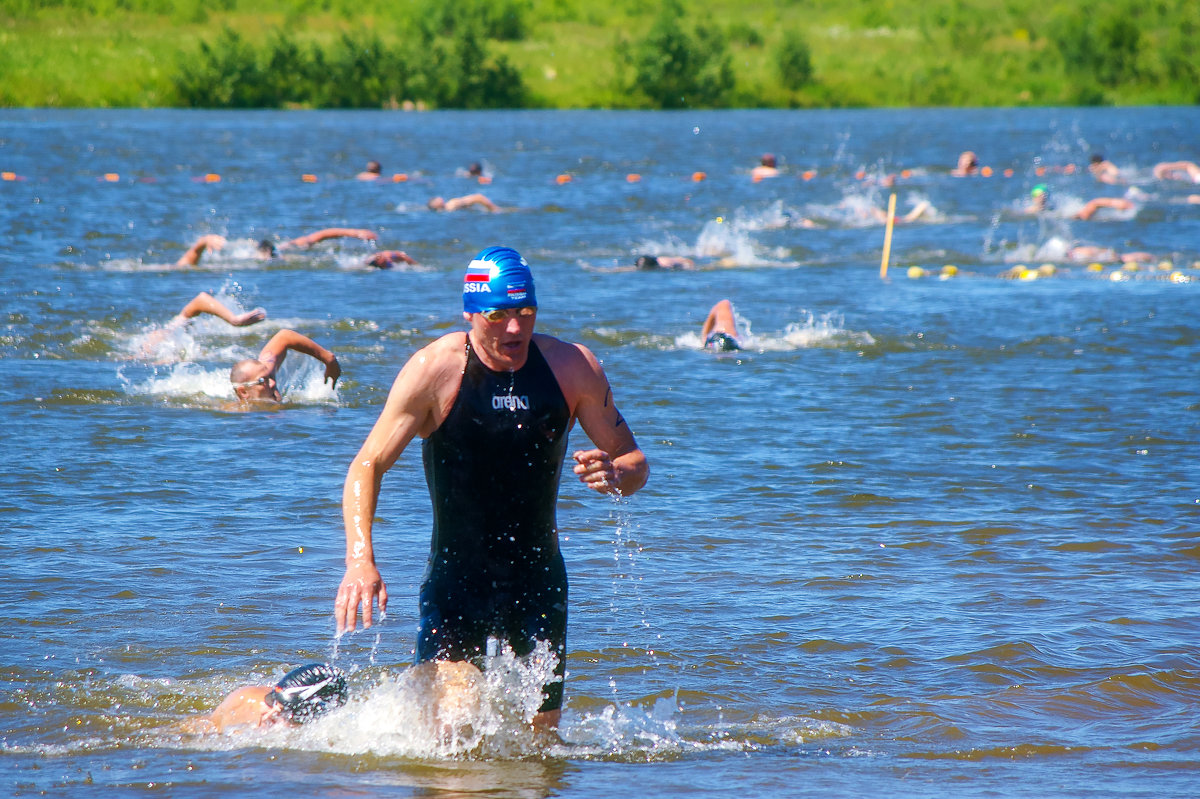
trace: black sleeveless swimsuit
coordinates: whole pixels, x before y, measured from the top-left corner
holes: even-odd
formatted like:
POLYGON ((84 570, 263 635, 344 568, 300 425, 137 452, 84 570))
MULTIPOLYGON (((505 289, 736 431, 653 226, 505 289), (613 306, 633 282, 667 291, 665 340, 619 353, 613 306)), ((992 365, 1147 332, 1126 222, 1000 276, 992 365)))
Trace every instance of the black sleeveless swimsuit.
POLYGON ((566 649, 567 577, 557 538, 556 511, 558 485, 565 453, 570 416, 566 400, 548 363, 532 341, 525 366, 515 372, 493 372, 480 361, 467 338, 467 363, 458 394, 446 419, 423 443, 423 462, 434 511, 430 558, 420 591, 420 623, 416 662, 440 659, 467 660, 482 666, 490 638, 509 645, 519 657, 531 652, 537 641, 548 641, 558 658, 557 681, 544 687, 543 711, 561 707, 566 649))

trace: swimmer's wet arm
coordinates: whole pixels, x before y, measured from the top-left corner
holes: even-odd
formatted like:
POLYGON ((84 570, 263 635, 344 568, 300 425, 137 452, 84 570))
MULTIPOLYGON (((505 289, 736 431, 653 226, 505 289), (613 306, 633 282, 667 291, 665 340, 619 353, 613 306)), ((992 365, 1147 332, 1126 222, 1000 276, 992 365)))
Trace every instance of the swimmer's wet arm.
POLYGON ((206 249, 218 251, 226 244, 226 238, 216 234, 207 234, 196 241, 176 262, 176 266, 192 266, 197 265, 206 249))
POLYGON ((433 397, 431 382, 436 375, 435 360, 427 348, 415 355, 402 370, 394 383, 382 412, 349 467, 343 490, 343 518, 346 540, 346 571, 334 602, 338 631, 354 630, 360 604, 364 627, 371 627, 373 602, 378 599, 380 613, 386 611, 387 590, 375 562, 373 546, 373 522, 383 478, 416 435, 424 432, 432 417, 433 397))
POLYGON ((584 355, 587 368, 580 373, 580 388, 574 414, 597 449, 573 453, 577 463, 573 470, 587 486, 603 493, 633 494, 644 486, 649 476, 649 465, 644 453, 639 447, 629 426, 616 406, 611 388, 602 368, 590 351, 583 347, 578 348, 584 355))
POLYGON ((305 235, 288 242, 286 246, 297 247, 308 247, 325 240, 335 238, 356 238, 364 240, 375 240, 379 237, 374 231, 363 229, 339 228, 328 228, 305 235))
POLYGON ((275 334, 260 353, 258 360, 271 365, 274 371, 282 364, 288 350, 295 350, 321 361, 326 366, 324 380, 331 380, 334 387, 341 374, 340 364, 333 352, 325 348, 306 336, 289 329, 282 329, 275 334))

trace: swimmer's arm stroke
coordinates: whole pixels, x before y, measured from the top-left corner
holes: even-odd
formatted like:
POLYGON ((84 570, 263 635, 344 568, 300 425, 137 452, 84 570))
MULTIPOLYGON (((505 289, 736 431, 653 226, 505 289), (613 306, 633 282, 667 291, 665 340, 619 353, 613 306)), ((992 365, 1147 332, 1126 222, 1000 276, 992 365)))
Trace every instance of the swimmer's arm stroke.
POLYGON ((341 374, 340 364, 333 352, 325 348, 306 336, 290 329, 280 329, 261 350, 258 360, 269 366, 273 375, 282 364, 288 350, 295 350, 308 355, 322 362, 326 366, 323 381, 331 381, 331 385, 336 388, 336 383, 341 374))
POLYGON ((415 436, 430 434, 436 425, 437 387, 448 373, 461 366, 448 362, 457 347, 442 346, 448 336, 414 354, 397 376, 381 414, 349 467, 343 490, 343 518, 346 540, 346 570, 335 599, 335 613, 338 633, 355 630, 360 604, 364 629, 372 626, 375 601, 381 614, 386 612, 387 589, 375 562, 372 534, 379 493, 384 475, 394 464, 415 436))
POLYGON ((566 349, 561 382, 573 407, 573 413, 594 445, 594 449, 577 451, 572 455, 576 462, 573 470, 584 485, 600 493, 624 495, 633 494, 645 485, 649 474, 648 463, 630 428, 615 405, 611 387, 600 363, 589 349, 579 344, 562 344, 566 349))
POLYGON ((363 240, 373 241, 378 238, 377 234, 373 231, 365 229, 341 228, 327 228, 310 233, 287 242, 282 247, 310 247, 315 244, 333 238, 355 238, 363 240))

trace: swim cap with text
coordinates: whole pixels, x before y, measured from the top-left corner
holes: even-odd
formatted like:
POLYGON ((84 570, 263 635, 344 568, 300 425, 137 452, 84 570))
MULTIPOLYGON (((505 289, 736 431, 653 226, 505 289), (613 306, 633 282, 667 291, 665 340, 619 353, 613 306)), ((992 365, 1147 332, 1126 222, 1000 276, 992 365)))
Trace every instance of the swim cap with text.
POLYGON ((524 258, 516 251, 507 247, 489 247, 480 252, 469 264, 464 278, 463 291, 463 306, 466 313, 480 313, 495 309, 503 309, 537 305, 532 274, 524 258))

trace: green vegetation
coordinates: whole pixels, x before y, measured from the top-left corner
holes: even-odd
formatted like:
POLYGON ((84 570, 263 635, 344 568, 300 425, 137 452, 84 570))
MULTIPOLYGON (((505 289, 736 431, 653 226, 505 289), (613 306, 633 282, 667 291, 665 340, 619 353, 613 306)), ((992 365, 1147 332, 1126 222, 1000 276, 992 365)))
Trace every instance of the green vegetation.
POLYGON ((603 6, 577 0, 210 0, 0 0, 0 106, 134 106, 381 108, 407 104, 452 108, 527 107, 580 108, 959 106, 1200 103, 1200 60, 1194 52, 1200 29, 1200 5, 1190 0, 1096 0, 1087 4, 1032 0, 723 0, 618 0, 603 6))

